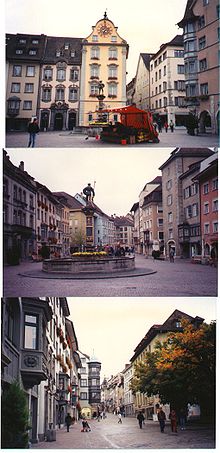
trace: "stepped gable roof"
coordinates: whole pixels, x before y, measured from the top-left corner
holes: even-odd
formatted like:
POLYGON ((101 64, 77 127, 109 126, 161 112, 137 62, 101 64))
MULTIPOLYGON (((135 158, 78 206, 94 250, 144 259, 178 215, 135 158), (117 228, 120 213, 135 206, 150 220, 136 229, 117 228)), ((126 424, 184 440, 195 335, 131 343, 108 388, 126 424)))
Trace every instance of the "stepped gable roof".
POLYGON ((185 27, 184 26, 187 22, 191 22, 197 20, 199 16, 196 16, 193 11, 193 8, 195 4, 195 0, 188 0, 187 2, 185 11, 183 19, 179 22, 176 24, 181 28, 185 27))
POLYGON ((19 33, 15 34, 6 34, 6 60, 15 59, 18 61, 38 61, 40 62, 43 58, 46 39, 46 35, 42 34, 35 35, 29 34, 22 34, 19 33), (34 55, 29 51, 36 51, 36 55, 34 55), (23 53, 16 53, 19 49, 23 53))
POLYGON ((162 324, 154 324, 148 331, 144 337, 136 347, 134 350, 134 354, 130 361, 134 361, 139 354, 148 346, 152 339, 156 337, 158 333, 177 332, 181 331, 181 327, 177 327, 176 322, 184 318, 188 320, 197 327, 203 323, 204 319, 200 317, 196 316, 195 318, 177 309, 167 318, 167 320, 162 324))
POLYGON ((172 161, 176 158, 183 157, 200 157, 206 159, 204 158, 208 157, 214 153, 211 149, 202 147, 204 148, 175 148, 173 152, 172 150, 170 157, 158 168, 161 170, 164 168, 172 161))
POLYGON ((62 192, 53 192, 53 194, 57 197, 62 199, 62 198, 67 200, 68 206, 71 209, 81 209, 85 206, 81 203, 74 197, 65 192, 61 191, 62 192))
POLYGON ((69 64, 77 65, 81 65, 82 57, 82 38, 58 37, 48 36, 46 41, 44 57, 44 64, 54 64, 58 62, 62 62, 63 61, 69 64), (57 51, 60 51, 60 56, 57 56, 57 51), (74 56, 73 52, 74 50, 74 56))

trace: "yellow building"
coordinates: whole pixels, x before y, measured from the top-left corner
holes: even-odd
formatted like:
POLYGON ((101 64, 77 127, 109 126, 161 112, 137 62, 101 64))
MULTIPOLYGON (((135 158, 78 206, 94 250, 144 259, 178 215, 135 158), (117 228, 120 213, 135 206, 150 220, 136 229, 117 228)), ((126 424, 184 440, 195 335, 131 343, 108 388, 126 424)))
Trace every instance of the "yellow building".
POLYGON ((83 40, 82 49, 82 66, 81 71, 80 94, 79 119, 79 126, 87 126, 98 118, 97 111, 99 107, 99 102, 97 97, 100 93, 99 84, 102 83, 103 105, 104 109, 108 109, 125 106, 126 104, 126 60, 128 56, 128 43, 117 33, 117 28, 112 21, 108 19, 106 12, 103 19, 99 20, 92 28, 92 32, 87 38, 83 40))

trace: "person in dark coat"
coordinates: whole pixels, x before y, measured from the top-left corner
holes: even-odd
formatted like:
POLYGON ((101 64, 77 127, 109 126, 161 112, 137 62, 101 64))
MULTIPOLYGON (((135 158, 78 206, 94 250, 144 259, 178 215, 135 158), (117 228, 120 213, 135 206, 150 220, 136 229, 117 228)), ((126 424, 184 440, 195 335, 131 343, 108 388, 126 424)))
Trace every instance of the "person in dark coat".
POLYGON ((164 433, 165 423, 166 417, 165 413, 161 407, 158 413, 158 419, 160 426, 161 433, 164 433))
POLYGON ((173 409, 172 409, 169 415, 169 417, 171 424, 171 431, 177 433, 177 415, 175 410, 173 409))
POLYGON ((34 147, 35 145, 36 134, 38 133, 40 129, 39 128, 37 118, 33 118, 35 119, 33 121, 29 123, 28 128, 29 136, 29 140, 28 147, 34 147))
POLYGON ((66 417, 65 416, 65 420, 67 428, 67 432, 69 432, 69 428, 72 422, 72 418, 69 413, 68 413, 66 417))
POLYGON ((142 429, 142 425, 145 419, 145 418, 142 412, 140 410, 137 416, 138 421, 140 429, 142 429))

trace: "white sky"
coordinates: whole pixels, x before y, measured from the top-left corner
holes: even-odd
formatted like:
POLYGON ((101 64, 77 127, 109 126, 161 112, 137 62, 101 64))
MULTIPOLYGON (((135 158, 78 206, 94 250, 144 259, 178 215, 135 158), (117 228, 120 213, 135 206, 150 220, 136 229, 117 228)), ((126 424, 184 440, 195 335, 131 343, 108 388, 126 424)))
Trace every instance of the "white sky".
POLYGON ((24 169, 39 182, 47 186, 50 191, 64 191, 73 196, 78 192, 79 194, 89 182, 93 185, 96 180, 94 202, 107 214, 126 215, 130 210, 133 204, 138 201, 139 194, 146 183, 152 180, 162 173, 158 169, 161 164, 165 162, 174 148, 157 148, 153 149, 149 148, 116 149, 70 149, 18 149, 7 149, 11 162, 18 167, 20 161, 24 161, 24 169))
POLYGON ((127 67, 128 75, 127 81, 129 82, 135 75, 139 54, 143 52, 156 52, 159 48, 161 44, 168 42, 177 34, 182 34, 182 30, 176 25, 182 18, 185 10, 186 0, 137 0, 134 2, 113 0, 104 2, 87 0, 81 0, 79 3, 72 0, 66 0, 63 3, 58 0, 39 0, 33 3, 28 0, 5 0, 5 32, 12 33, 44 34, 52 36, 63 36, 85 38, 91 33, 92 28, 103 16, 106 9, 109 18, 118 28, 119 35, 129 43, 129 54, 127 67))
POLYGON ((216 298, 175 298, 130 298, 67 298, 71 315, 70 318, 73 322, 76 335, 78 340, 79 350, 91 356, 94 354, 102 364, 102 377, 109 377, 123 370, 126 363, 128 363, 132 356, 135 348, 153 324, 162 324, 172 313, 176 308, 192 316, 199 316, 205 319, 206 324, 216 319, 216 298))

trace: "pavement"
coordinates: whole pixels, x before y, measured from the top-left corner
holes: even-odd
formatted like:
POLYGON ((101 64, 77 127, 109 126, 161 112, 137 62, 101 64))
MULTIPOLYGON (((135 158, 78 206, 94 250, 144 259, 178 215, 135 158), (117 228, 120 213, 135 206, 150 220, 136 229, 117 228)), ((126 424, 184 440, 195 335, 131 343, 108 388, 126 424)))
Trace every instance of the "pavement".
POLYGON ((32 278, 29 276, 24 276, 21 274, 33 272, 38 274, 42 268, 42 263, 26 262, 16 266, 7 266, 4 268, 3 289, 3 293, 5 297, 43 297, 47 296, 66 297, 161 297, 194 297, 217 296, 217 277, 218 273, 217 269, 209 265, 193 264, 188 260, 176 259, 174 263, 167 261, 154 260, 150 258, 146 259, 143 255, 136 255, 135 261, 137 269, 150 269, 156 273, 149 275, 115 278, 100 279, 96 278, 92 279, 60 279, 32 278))
POLYGON ((120 449, 124 448, 133 449, 185 449, 183 448, 192 449, 215 449, 214 430, 211 426, 192 425, 187 427, 184 431, 178 430, 177 434, 171 432, 170 424, 167 422, 164 433, 160 432, 159 426, 158 422, 146 421, 141 430, 136 419, 132 417, 128 417, 122 418, 122 424, 118 424, 118 417, 112 414, 107 414, 107 418, 99 422, 96 420, 89 421, 91 432, 81 432, 81 423, 79 421, 70 427, 70 432, 66 433, 66 427, 56 431, 56 441, 50 442, 42 442, 32 445, 33 449, 120 449))
MULTIPOLYGON (((64 131, 40 132, 36 138, 36 148, 113 148, 117 147, 120 148, 138 148, 143 147, 147 148, 176 147, 219 147, 219 139, 217 135, 203 134, 196 136, 192 136, 188 135, 185 128, 183 129, 176 129, 172 134, 169 130, 167 134, 165 131, 159 134, 160 141, 158 144, 152 143, 143 143, 132 145, 123 145, 103 142, 92 137, 85 141, 86 136, 82 133, 73 133, 69 131, 64 131)), ((26 148, 28 143, 28 134, 24 132, 10 132, 6 134, 5 141, 5 148, 26 148)))

